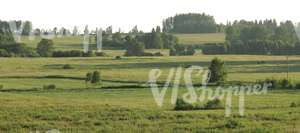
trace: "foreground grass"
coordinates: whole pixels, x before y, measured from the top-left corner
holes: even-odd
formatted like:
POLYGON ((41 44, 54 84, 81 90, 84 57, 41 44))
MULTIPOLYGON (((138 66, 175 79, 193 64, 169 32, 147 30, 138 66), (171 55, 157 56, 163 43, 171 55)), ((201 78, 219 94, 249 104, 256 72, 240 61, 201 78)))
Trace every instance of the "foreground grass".
MULTIPOLYGON (((171 68, 181 67, 185 68, 192 65, 196 65, 204 67, 206 70, 212 58, 219 57, 226 62, 226 67, 229 72, 228 79, 230 81, 239 81, 254 82, 257 80, 262 80, 266 78, 284 78, 287 76, 287 72, 289 69, 289 77, 295 82, 300 82, 300 56, 291 56, 288 67, 287 66, 286 56, 273 56, 237 55, 197 55, 195 56, 169 57, 170 56, 158 57, 124 57, 117 61, 114 56, 104 57, 82 58, 0 58, 0 84, 4 85, 5 88, 23 88, 38 87, 52 82, 62 88, 74 88, 76 87, 81 88, 86 85, 83 80, 87 72, 95 71, 96 70, 101 71, 101 78, 108 81, 140 82, 145 83, 148 81, 148 74, 151 69, 161 69, 163 72, 158 81, 165 81, 171 68), (63 69, 64 64, 70 64, 74 69, 63 69), (63 79, 59 78, 55 78, 56 76, 71 77, 63 79), (257 64, 263 60, 264 64, 257 64), (80 80, 71 78, 82 78, 80 80), (46 78, 50 76, 51 78, 46 78)), ((201 77, 194 75, 193 78, 194 83, 200 83, 201 77)), ((107 51, 107 53, 116 54, 123 53, 119 51, 107 51)))
POLYGON ((209 110, 187 111, 173 111, 174 106, 169 103, 170 91, 165 99, 165 103, 163 107, 158 107, 155 103, 150 90, 148 89, 108 89, 66 90, 41 91, 33 92, 4 92, 0 93, 0 132, 13 132, 46 131, 52 129, 57 129, 63 132, 179 132, 252 132, 296 132, 300 130, 300 107, 293 108, 289 107, 291 102, 295 102, 300 103, 300 91, 278 91, 270 92, 266 95, 258 96, 250 96, 246 97, 246 116, 240 118, 237 114, 236 103, 238 99, 234 98, 234 102, 233 115, 229 118, 224 118, 224 110, 209 110), (239 123, 232 127, 228 126, 229 119, 239 123))

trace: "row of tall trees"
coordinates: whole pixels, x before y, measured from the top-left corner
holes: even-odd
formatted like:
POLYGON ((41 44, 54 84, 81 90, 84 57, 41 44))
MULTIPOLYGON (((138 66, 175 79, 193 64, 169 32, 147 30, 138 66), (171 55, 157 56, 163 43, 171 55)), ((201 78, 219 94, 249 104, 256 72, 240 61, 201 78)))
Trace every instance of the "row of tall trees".
POLYGON ((222 25, 219 26, 217 25, 213 16, 207 15, 203 13, 202 14, 194 13, 190 13, 188 14, 179 14, 173 17, 170 17, 164 20, 163 23, 163 30, 164 32, 179 33, 214 33, 222 30, 222 25))
POLYGON ((297 29, 292 21, 288 21, 282 22, 278 24, 276 20, 252 21, 248 21, 242 20, 240 21, 236 21, 227 25, 226 30, 226 43, 222 44, 218 44, 206 45, 203 49, 203 53, 208 54, 272 54, 276 55, 295 54, 300 54, 300 44, 298 38, 297 33, 295 29, 297 29))

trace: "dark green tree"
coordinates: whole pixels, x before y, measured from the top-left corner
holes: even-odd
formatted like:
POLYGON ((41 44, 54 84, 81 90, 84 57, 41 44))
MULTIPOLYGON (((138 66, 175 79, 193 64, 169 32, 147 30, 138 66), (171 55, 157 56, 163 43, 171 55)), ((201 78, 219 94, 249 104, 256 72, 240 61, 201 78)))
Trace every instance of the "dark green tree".
POLYGON ((53 44, 54 45, 52 40, 46 39, 42 39, 38 44, 37 48, 37 52, 40 56, 45 57, 51 57, 54 50, 53 44))
POLYGON ((225 63, 221 60, 217 58, 214 58, 211 62, 211 63, 209 67, 210 73, 210 77, 209 82, 212 83, 224 83, 226 81, 227 73, 225 66, 225 63))
POLYGON ((101 72, 95 71, 94 71, 92 75, 91 83, 94 84, 99 84, 101 82, 100 73, 101 72))

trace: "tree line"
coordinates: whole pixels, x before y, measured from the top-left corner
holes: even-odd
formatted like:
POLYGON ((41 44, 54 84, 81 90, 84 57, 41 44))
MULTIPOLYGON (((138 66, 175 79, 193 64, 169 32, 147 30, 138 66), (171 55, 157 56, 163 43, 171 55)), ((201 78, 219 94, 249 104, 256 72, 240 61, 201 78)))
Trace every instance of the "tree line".
POLYGON ((294 23, 291 21, 286 21, 279 24, 275 20, 253 21, 248 21, 242 20, 240 21, 236 21, 233 23, 228 23, 225 30, 226 36, 226 42, 219 44, 208 44, 202 49, 204 54, 251 54, 268 55, 270 54, 275 55, 296 54, 300 54, 300 45, 294 23))
POLYGON ((163 21, 163 30, 164 32, 177 33, 210 33, 223 32, 224 28, 224 25, 221 24, 219 25, 216 23, 214 17, 206 14, 204 13, 201 14, 197 13, 190 13, 188 14, 178 14, 173 17, 170 17, 164 20, 163 21))

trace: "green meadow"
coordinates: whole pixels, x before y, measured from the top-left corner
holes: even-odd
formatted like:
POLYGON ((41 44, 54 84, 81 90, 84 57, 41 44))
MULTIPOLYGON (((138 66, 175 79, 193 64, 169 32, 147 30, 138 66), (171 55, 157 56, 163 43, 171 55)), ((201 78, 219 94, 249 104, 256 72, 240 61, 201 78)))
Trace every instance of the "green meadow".
MULTIPOLYGON (((123 57, 125 50, 104 50, 106 57, 51 58, 0 58, 0 83, 3 87, 0 93, 0 132, 44 132, 52 129, 56 129, 62 132, 117 132, 121 133, 128 132, 161 132, 180 133, 184 132, 201 133, 211 132, 220 133, 242 132, 265 133, 300 132, 300 90, 268 90, 268 94, 246 96, 245 103, 245 116, 238 116, 238 97, 234 96, 232 100, 233 104, 231 117, 225 117, 224 109, 183 111, 174 111, 174 105, 170 103, 171 93, 171 86, 167 91, 163 106, 159 107, 155 102, 151 90, 147 85, 149 73, 152 69, 159 69, 163 71, 158 81, 164 83, 168 76, 170 69, 182 67, 184 71, 190 66, 200 66, 207 69, 212 59, 217 57, 225 61, 229 82, 244 82, 251 83, 268 78, 282 79, 288 76, 295 83, 300 82, 300 56, 289 56, 288 61, 286 56, 238 55, 203 55, 200 50, 193 56, 180 56, 174 57, 168 56, 168 50, 147 50, 147 52, 163 51, 164 56, 158 57, 123 57), (101 85, 92 85, 85 82, 86 72, 100 71, 102 81, 101 85), (49 90, 43 89, 43 85, 55 85, 57 89, 49 90), (72 69, 63 69, 64 64, 69 64, 72 69), (123 56, 116 60, 115 56, 123 56), (291 108, 292 103, 297 105, 291 108)), ((201 44, 209 42, 224 42, 224 34, 196 34, 190 35, 182 34, 177 36, 182 44, 201 44)), ((65 37, 53 39, 56 49, 64 50, 81 49, 82 37, 65 37)), ((33 40, 23 37, 21 41, 35 48, 40 39, 33 40)), ((182 78, 178 98, 187 92, 182 78)), ((193 83, 197 84, 201 83, 201 77, 193 72, 192 77, 193 83)))

